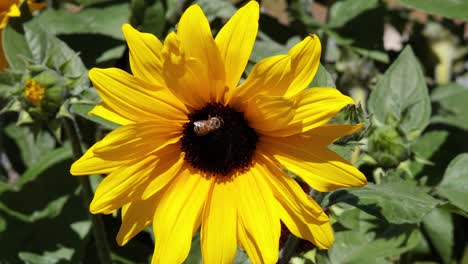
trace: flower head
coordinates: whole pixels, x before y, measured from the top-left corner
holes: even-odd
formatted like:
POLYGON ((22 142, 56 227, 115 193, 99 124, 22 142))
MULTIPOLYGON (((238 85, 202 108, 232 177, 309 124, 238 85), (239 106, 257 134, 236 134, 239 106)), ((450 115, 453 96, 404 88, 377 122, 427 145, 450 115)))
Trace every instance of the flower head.
POLYGON ((70 169, 73 175, 108 174, 98 187, 90 207, 91 213, 110 213, 122 207, 122 224, 116 240, 122 246, 146 226, 152 223, 156 239, 153 263, 182 263, 189 253, 193 234, 200 229, 204 263, 228 263, 233 261, 238 244, 245 249, 253 263, 275 263, 278 258, 280 230, 280 220, 296 236, 309 240, 320 248, 329 248, 334 240, 328 217, 314 200, 304 193, 296 181, 281 169, 285 168, 296 174, 317 191, 329 191, 343 187, 361 186, 366 184, 365 176, 349 163, 326 147, 335 140, 360 129, 361 125, 331 125, 326 123, 345 106, 354 103, 352 99, 331 88, 316 88, 304 90, 312 80, 318 68, 321 46, 317 36, 309 36, 292 48, 289 53, 268 58, 255 65, 246 80, 239 85, 253 47, 258 29, 259 7, 257 2, 251 1, 237 12, 213 39, 208 21, 199 6, 193 5, 182 15, 176 32, 170 33, 162 43, 153 35, 139 32, 129 25, 122 26, 129 47, 132 75, 118 69, 92 69, 89 74, 103 101, 92 110, 93 114, 122 125, 90 148, 70 169))
POLYGON ((45 90, 37 81, 33 80, 27 80, 25 84, 24 91, 24 95, 26 100, 35 106, 38 107, 40 106, 42 101, 44 98, 44 94, 45 90))

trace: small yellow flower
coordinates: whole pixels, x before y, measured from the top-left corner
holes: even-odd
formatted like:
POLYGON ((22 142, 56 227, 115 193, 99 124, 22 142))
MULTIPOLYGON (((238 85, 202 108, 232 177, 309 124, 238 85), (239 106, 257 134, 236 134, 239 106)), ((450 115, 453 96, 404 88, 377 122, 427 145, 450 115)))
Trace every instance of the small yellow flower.
POLYGON ((360 129, 361 125, 331 125, 326 123, 344 107, 355 102, 334 88, 315 88, 304 90, 312 80, 319 66, 321 44, 316 36, 308 36, 292 48, 288 54, 274 56, 263 60, 254 67, 245 81, 239 84, 253 47, 258 29, 259 7, 257 2, 252 1, 238 10, 213 39, 208 21, 198 5, 190 6, 182 16, 175 32, 170 33, 162 44, 154 35, 139 32, 127 24, 122 28, 129 47, 132 75, 119 69, 92 69, 89 75, 103 101, 92 110, 93 114, 122 125, 90 148, 71 168, 72 175, 108 174, 98 187, 90 207, 92 213, 110 213, 122 207, 122 224, 117 237, 118 244, 123 245, 152 222, 156 240, 152 263, 183 263, 189 252, 193 234, 200 229, 203 263, 232 263, 239 243, 244 248, 253 263, 277 263, 279 250, 280 220, 296 236, 310 241, 320 248, 329 248, 333 242, 333 233, 328 217, 317 203, 303 191, 295 180, 282 171, 283 167, 296 174, 314 189, 325 192, 344 187, 362 186, 366 184, 366 177, 348 162, 327 148, 334 140, 360 129))
MULTIPOLYGON (((3 50, 2 37, 2 32, 3 28, 7 25, 8 19, 11 17, 19 17, 21 14, 19 7, 24 0, 0 0, 0 71, 4 69, 8 66, 3 50)), ((46 6, 46 2, 40 2, 33 0, 29 0, 27 1, 29 9, 33 12, 40 9, 44 8, 46 6)))
POLYGON ((37 107, 41 107, 40 106, 45 96, 45 88, 40 85, 37 81, 33 80, 27 80, 25 84, 24 93, 24 95, 27 101, 31 103, 37 107))

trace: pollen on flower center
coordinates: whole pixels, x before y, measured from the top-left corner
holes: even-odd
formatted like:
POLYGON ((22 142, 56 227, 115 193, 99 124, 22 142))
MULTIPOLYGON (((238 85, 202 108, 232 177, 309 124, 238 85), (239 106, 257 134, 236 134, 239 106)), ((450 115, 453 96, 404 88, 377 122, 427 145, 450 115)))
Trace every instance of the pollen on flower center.
POLYGON ((24 93, 24 95, 27 101, 28 101, 37 107, 41 105, 41 103, 44 98, 45 89, 38 82, 34 80, 27 80, 25 84, 24 93))
POLYGON ((184 125, 183 136, 181 140, 182 145, 182 149, 185 153, 185 160, 190 163, 193 167, 213 176, 219 176, 223 178, 248 169, 252 162, 253 155, 258 141, 258 136, 254 129, 250 127, 244 117, 243 113, 237 111, 231 107, 220 104, 207 104, 206 106, 193 112, 188 115, 189 121, 184 125), (200 124, 206 127, 197 127, 200 124))

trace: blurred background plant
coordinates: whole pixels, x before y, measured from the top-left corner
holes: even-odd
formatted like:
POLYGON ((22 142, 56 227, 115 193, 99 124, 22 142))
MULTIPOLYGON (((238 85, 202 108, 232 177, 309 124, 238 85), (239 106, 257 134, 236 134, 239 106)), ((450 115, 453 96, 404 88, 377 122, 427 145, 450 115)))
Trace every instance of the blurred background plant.
MULTIPOLYGON (((334 87, 356 99, 359 105, 345 108, 332 122, 368 123, 363 131, 339 140, 330 147, 355 164, 366 174, 370 183, 366 188, 341 190, 324 194, 311 193, 331 215, 336 237, 335 245, 328 251, 321 251, 285 232, 282 240, 279 263, 468 263, 468 250, 466 233, 468 209, 468 87, 468 1, 422 0, 263 0, 261 4, 260 30, 247 72, 262 58, 282 53, 309 33, 318 34, 323 44, 322 64, 310 87, 334 87)), ((141 31, 153 33, 161 39, 175 27, 180 15, 187 6, 197 2, 206 13, 215 33, 244 1, 200 0, 49 0, 45 1, 17 1, 19 10, 6 21, 2 33, 3 52, 9 66, 0 75, 0 262, 54 263, 67 262, 96 263, 98 256, 85 201, 80 198, 83 187, 68 173, 73 157, 69 136, 62 131, 68 121, 76 125, 84 147, 91 145, 118 125, 87 114, 99 99, 87 76, 87 70, 93 67, 118 67, 128 71, 128 50, 119 27, 127 21, 141 31), (48 6, 44 10, 28 7, 28 3, 48 6)), ((120 223, 119 212, 103 217, 114 263, 138 263, 150 261, 153 248, 152 230, 144 231, 122 248, 114 240, 120 223)), ((199 239, 196 234, 187 263, 201 263, 199 239)), ((235 263, 250 263, 240 248, 235 263)), ((96 187, 102 176, 90 176, 92 189, 96 187)))

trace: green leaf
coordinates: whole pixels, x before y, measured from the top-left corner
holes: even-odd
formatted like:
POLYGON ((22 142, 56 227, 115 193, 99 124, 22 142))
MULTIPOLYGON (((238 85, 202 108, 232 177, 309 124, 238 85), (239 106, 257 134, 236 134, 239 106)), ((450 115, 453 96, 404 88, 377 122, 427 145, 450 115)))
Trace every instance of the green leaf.
POLYGON ((240 247, 237 248, 236 256, 234 260, 233 264, 251 264, 251 262, 246 252, 240 247))
POLYGON ((386 72, 382 79, 377 84, 375 90, 372 91, 368 103, 370 112, 373 116, 375 123, 380 126, 385 124, 392 125, 398 125, 410 140, 416 138, 424 129, 428 124, 431 112, 430 98, 421 67, 411 48, 408 45, 386 72))
POLYGON ((437 251, 441 257, 444 263, 448 264, 451 260, 452 256, 452 251, 454 244, 454 227, 451 215, 450 213, 442 209, 437 208, 427 214, 423 221, 423 225, 432 243, 437 251))
POLYGON ((20 87, 20 86, 22 74, 20 74, 12 72, 0 72, 0 98, 7 98, 14 95, 16 93, 23 87, 20 87))
POLYGON ((76 232, 76 234, 81 238, 79 239, 84 239, 87 235, 91 229, 91 221, 89 220, 85 220, 83 221, 79 221, 71 224, 70 226, 72 230, 76 232))
POLYGON ((182 7, 178 6, 180 5, 180 2, 177 0, 167 0, 166 2, 167 8, 165 17, 168 22, 174 24, 178 23, 177 22, 176 20, 178 16, 181 12, 182 7))
POLYGON ((68 45, 45 30, 35 23, 27 23, 25 26, 25 37, 35 63, 39 65, 45 64, 49 68, 58 71, 65 79, 65 84, 71 88, 70 92, 75 95, 79 94, 80 92, 89 87, 89 81, 87 75, 87 70, 77 53, 72 50, 68 45))
MULTIPOLYGON (((30 69, 31 65, 42 67, 46 66, 58 72, 64 83, 70 87, 71 94, 77 94, 89 87, 89 81, 87 75, 87 70, 77 53, 76 53, 63 42, 51 34, 47 24, 44 30, 35 20, 24 25, 17 25, 14 30, 10 25, 3 30, 3 38, 5 55, 11 68, 18 70, 30 69)), ((61 89, 57 89, 60 96, 61 94, 61 89)))
POLYGON ((55 146, 55 142, 53 138, 46 132, 40 131, 35 137, 29 128, 12 124, 5 128, 5 132, 10 138, 14 140, 20 150, 20 153, 23 161, 27 166, 31 166, 38 163, 46 153, 50 152, 55 146))
POLYGON ((165 26, 166 22, 164 18, 164 8, 162 2, 158 1, 157 0, 154 4, 146 8, 145 11, 144 18, 143 16, 144 21, 140 29, 141 31, 151 33, 157 36, 162 36, 165 26))
POLYGON ((354 47, 350 47, 352 50, 361 55, 380 62, 384 63, 388 63, 389 61, 389 57, 387 53, 383 51, 375 50, 371 50, 363 48, 354 47))
POLYGON ((265 58, 275 55, 283 54, 287 54, 290 48, 292 47, 300 41, 300 38, 296 36, 289 39, 285 45, 281 44, 275 41, 269 37, 265 33, 259 32, 260 39, 256 41, 251 55, 250 60, 256 63, 265 58))
POLYGON ((450 203, 446 203, 439 207, 440 208, 448 212, 456 214, 466 218, 468 218, 468 212, 466 212, 461 209, 450 203))
POLYGON ((1 32, 2 36, 3 48, 5 56, 8 62, 10 68, 18 70, 22 70, 26 69, 27 63, 26 64, 27 59, 32 57, 31 52, 23 34, 18 27, 13 28, 10 23, 1 32))
POLYGON ((468 104, 465 102, 468 102, 468 88, 458 84, 453 83, 447 85, 436 87, 438 88, 434 89, 431 95, 431 100, 436 103, 440 104, 440 109, 438 109, 437 114, 431 120, 432 123, 440 123, 450 125, 466 130, 468 130, 468 115, 466 114, 468 111, 468 104))
POLYGON ((74 105, 73 103, 71 108, 73 112, 87 119, 104 126, 105 127, 112 130, 117 128, 121 126, 120 125, 104 119, 98 116, 94 115, 89 115, 88 113, 93 109, 95 105, 91 104, 81 103, 75 103, 74 105))
POLYGON ((34 23, 46 27, 48 32, 53 35, 62 34, 99 34, 109 36, 120 40, 124 39, 121 29, 122 24, 126 23, 130 14, 129 10, 129 6, 127 3, 109 5, 99 8, 85 8, 75 14, 64 10, 55 10, 50 8, 46 10, 34 19, 34 23))
POLYGON ((15 183, 15 188, 20 189, 24 185, 29 182, 33 181, 35 179, 41 174, 54 165, 72 158, 72 153, 70 145, 66 145, 64 146, 45 153, 42 153, 40 159, 33 165, 29 167, 21 176, 19 180, 15 183))
POLYGON ((334 28, 340 27, 344 25, 351 20, 366 11, 378 7, 378 0, 344 0, 342 1, 338 1, 331 7, 330 12, 330 18, 328 24, 329 27, 334 28))
POLYGON ((398 1, 410 7, 422 10, 429 13, 450 18, 459 19, 463 20, 468 21, 468 1, 460 0, 402 0, 398 1))
POLYGON ((7 224, 6 220, 2 217, 0 215, 0 233, 4 231, 5 229, 6 231, 7 225, 7 224))
MULTIPOLYGON (((198 231, 194 236, 192 240, 192 243, 189 255, 188 256, 184 263, 185 264, 202 264, 201 242, 200 238, 200 234, 198 231)), ((233 263, 236 264, 246 264, 251 263, 245 251, 238 247, 236 254, 236 256, 233 263)))
MULTIPOLYGON (((441 130, 435 130, 423 134, 411 147, 416 156, 416 159, 421 159, 426 162, 430 160, 433 155, 443 144, 446 140, 448 136, 448 132, 441 130)), ((417 163, 416 161, 411 164, 411 169, 412 173, 416 175, 416 174, 420 173, 424 166, 422 162, 417 163)))
POLYGON ((20 252, 19 254, 19 258, 26 263, 43 264, 50 264, 61 263, 64 261, 70 261, 75 250, 71 248, 62 247, 52 252, 45 251, 43 254, 39 254, 27 252, 20 252))
POLYGON ((354 149, 354 146, 348 145, 345 146, 341 145, 332 144, 328 146, 328 148, 338 154, 343 158, 349 161, 351 160, 351 156, 354 149))
POLYGON ((383 183, 378 185, 370 183, 366 186, 358 189, 340 190, 331 194, 329 199, 333 203, 339 202, 353 205, 379 218, 383 218, 390 223, 399 224, 417 223, 421 222, 425 215, 442 202, 434 198, 425 192, 412 181, 407 181, 399 180, 383 183))
POLYGON ((6 205, 0 202, 0 211, 1 211, 17 219, 27 223, 31 223, 41 219, 50 218, 54 218, 58 216, 69 198, 69 196, 65 195, 54 200, 47 204, 45 208, 35 211, 31 214, 25 214, 15 210, 14 208, 10 208, 6 205))
POLYGON ((221 18, 226 19, 230 18, 236 11, 236 9, 229 1, 215 0, 197 0, 196 3, 199 4, 202 9, 206 15, 209 21, 211 21, 217 17, 221 18))
POLYGON ((188 256, 184 263, 187 264, 201 264, 202 262, 201 247, 200 234, 201 233, 197 232, 192 239, 192 243, 189 255, 188 256))
POLYGON ((320 65, 313 80, 309 85, 308 87, 331 87, 336 88, 336 86, 334 80, 331 75, 321 63, 320 65))
POLYGON ((426 159, 430 159, 432 156, 441 146, 446 140, 448 136, 448 132, 443 130, 434 130, 423 134, 412 146, 412 151, 419 157, 426 159))
POLYGON ((356 208, 346 210, 338 216, 339 223, 347 223, 344 230, 335 232, 335 241, 332 247, 328 251, 328 258, 325 258, 323 251, 318 252, 318 263, 332 263, 361 264, 390 263, 384 259, 387 257, 396 256, 405 252, 416 246, 420 239, 419 233, 414 225, 398 225, 392 224, 382 221, 367 213, 356 208))
POLYGON ((460 154, 451 161, 446 170, 443 178, 437 188, 437 193, 442 196, 448 199, 451 203, 467 212, 468 212, 468 153, 460 154))
MULTIPOLYGON (((86 220, 88 215, 81 196, 77 192, 78 181, 68 173, 70 166, 70 159, 66 161, 50 166, 37 177, 23 186, 20 190, 12 190, 1 193, 0 200, 3 206, 0 214, 7 222, 8 228, 0 234, 0 243, 2 247, 0 260, 9 263, 24 263, 18 259, 18 252, 34 252, 41 255, 45 252, 54 252, 60 244, 75 250, 75 255, 86 250, 89 239, 82 240, 71 227, 71 224, 86 220)), ((74 261, 66 261, 71 263, 79 262, 84 258, 79 258, 74 261)))
POLYGON ((133 0, 131 3, 131 16, 130 20, 132 25, 138 29, 143 32, 151 33, 159 37, 163 37, 162 35, 165 28, 166 23, 165 16, 165 10, 162 1, 153 1, 153 3, 143 0, 133 0))
POLYGON ((110 49, 109 49, 100 55, 96 60, 97 63, 106 63, 112 65, 114 65, 111 63, 115 63, 115 61, 119 59, 124 53, 126 49, 126 45, 119 45, 115 47, 110 49))

